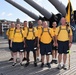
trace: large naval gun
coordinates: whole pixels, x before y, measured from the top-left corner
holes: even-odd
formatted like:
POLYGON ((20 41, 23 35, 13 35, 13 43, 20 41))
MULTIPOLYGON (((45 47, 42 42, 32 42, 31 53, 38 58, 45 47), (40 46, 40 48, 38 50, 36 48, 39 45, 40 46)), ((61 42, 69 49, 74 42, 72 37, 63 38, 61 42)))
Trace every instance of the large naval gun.
POLYGON ((26 2, 30 5, 37 10, 43 15, 44 15, 44 18, 45 16, 48 20, 51 16, 52 18, 52 13, 48 12, 45 8, 42 7, 32 0, 23 0, 26 2))
POLYGON ((33 13, 27 9, 18 4, 12 0, 4 0, 6 1, 14 6, 26 14, 32 18, 37 21, 39 19, 46 20, 50 22, 50 26, 49 24, 50 28, 53 21, 56 21, 58 24, 61 18, 61 14, 60 13, 55 15, 56 14, 51 13, 44 8, 42 7, 32 0, 23 0, 26 1, 28 3, 37 10, 44 16, 43 18, 39 16, 34 13, 33 13))
POLYGON ((48 0, 52 5, 53 3, 53 5, 64 17, 66 14, 66 8, 64 4, 58 0, 48 0))
POLYGON ((29 16, 35 20, 38 20, 39 18, 39 16, 38 16, 34 13, 23 7, 12 0, 4 0, 6 1, 14 6, 29 16))
POLYGON ((53 21, 56 21, 58 24, 60 20, 62 15, 60 13, 56 14, 51 13, 44 8, 42 7, 37 3, 32 0, 23 0, 26 2, 30 5, 37 10, 43 15, 45 20, 48 20, 50 23, 50 28, 53 21))

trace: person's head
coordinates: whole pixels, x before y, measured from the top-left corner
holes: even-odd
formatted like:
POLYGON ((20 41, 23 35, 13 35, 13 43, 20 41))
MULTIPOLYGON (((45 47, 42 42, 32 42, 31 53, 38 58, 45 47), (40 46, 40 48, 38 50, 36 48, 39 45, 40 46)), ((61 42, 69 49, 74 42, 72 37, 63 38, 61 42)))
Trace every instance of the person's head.
POLYGON ((53 28, 56 28, 57 24, 56 22, 53 22, 52 25, 53 28))
POLYGON ((24 21, 24 27, 27 27, 27 21, 24 21))
POLYGON ((38 25, 42 25, 42 20, 38 20, 38 25))
POLYGON ((33 26, 33 22, 29 22, 29 28, 32 28, 33 26))
POLYGON ((66 25, 66 20, 63 16, 61 19, 61 25, 66 25))
POLYGON ((47 21, 43 21, 43 22, 42 24, 45 29, 46 27, 47 29, 48 25, 47 21))
POLYGON ((16 24, 16 28, 19 29, 20 29, 20 24, 16 24))
POLYGON ((14 28, 15 27, 15 23, 12 22, 11 24, 11 28, 14 28))

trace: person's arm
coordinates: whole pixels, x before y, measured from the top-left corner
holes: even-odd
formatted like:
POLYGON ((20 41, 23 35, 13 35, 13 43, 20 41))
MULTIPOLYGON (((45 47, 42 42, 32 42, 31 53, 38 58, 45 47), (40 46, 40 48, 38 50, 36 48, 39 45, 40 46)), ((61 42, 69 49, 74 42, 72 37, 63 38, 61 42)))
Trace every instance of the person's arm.
POLYGON ((58 34, 59 28, 56 28, 55 37, 55 45, 58 46, 58 34))
POLYGON ((58 36, 56 34, 55 36, 55 45, 58 46, 58 44, 57 39, 58 41, 58 36))
POLYGON ((12 41, 11 39, 10 46, 11 48, 12 46, 12 41))
POLYGON ((25 47, 27 47, 26 38, 24 38, 24 43, 25 47))

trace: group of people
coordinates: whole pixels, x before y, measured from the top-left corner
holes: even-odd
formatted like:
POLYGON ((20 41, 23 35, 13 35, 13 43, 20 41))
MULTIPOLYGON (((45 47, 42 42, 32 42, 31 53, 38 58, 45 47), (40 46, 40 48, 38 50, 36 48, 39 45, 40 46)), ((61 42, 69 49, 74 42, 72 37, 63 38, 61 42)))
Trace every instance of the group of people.
POLYGON ((55 22, 52 23, 52 28, 49 27, 49 23, 46 21, 38 20, 38 25, 35 27, 33 27, 33 22, 29 22, 27 25, 27 21, 24 21, 24 27, 22 28, 21 29, 20 24, 17 24, 11 23, 11 27, 8 29, 6 33, 8 38, 9 44, 9 48, 11 52, 11 59, 9 59, 14 61, 12 62, 14 62, 12 66, 14 66, 18 63, 16 61, 17 57, 17 53, 19 53, 20 61, 20 65, 23 66, 22 61, 26 60, 27 62, 25 63, 25 67, 26 67, 30 64, 30 60, 29 55, 31 54, 29 54, 31 50, 33 52, 34 62, 34 66, 37 67, 37 63, 38 63, 40 59, 41 63, 41 67, 43 68, 45 64, 44 60, 46 54, 46 66, 47 64, 48 68, 51 68, 51 64, 53 63, 58 64, 58 67, 56 68, 60 69, 62 68, 66 70, 67 69, 66 67, 66 63, 68 51, 70 48, 72 44, 72 31, 70 26, 66 24, 66 19, 63 17, 62 16, 60 23, 61 21, 61 26, 60 24, 57 28, 57 23, 55 22), (50 56, 52 53, 52 61, 50 60, 50 56), (61 62, 63 58, 63 67, 62 65, 61 67, 61 62), (39 57, 41 54, 41 60, 39 57), (57 58, 57 54, 58 56, 58 61, 57 58), (63 53, 63 57, 62 56, 63 53))

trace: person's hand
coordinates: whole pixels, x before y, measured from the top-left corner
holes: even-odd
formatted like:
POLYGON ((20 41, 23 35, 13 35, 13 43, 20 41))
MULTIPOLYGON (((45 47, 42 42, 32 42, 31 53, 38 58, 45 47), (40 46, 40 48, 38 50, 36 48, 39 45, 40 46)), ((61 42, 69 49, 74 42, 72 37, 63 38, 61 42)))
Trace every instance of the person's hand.
POLYGON ((71 48, 72 44, 73 43, 69 43, 69 48, 71 48))
POLYGON ((24 43, 24 47, 25 49, 25 45, 24 43))
POLYGON ((53 45, 55 48, 56 45, 54 41, 53 45))
POLYGON ((12 47, 12 42, 10 45, 11 49, 12 47))
POLYGON ((38 50, 40 48, 40 44, 37 44, 38 50))
POLYGON ((55 46, 59 47, 58 46, 58 43, 56 41, 55 46))

